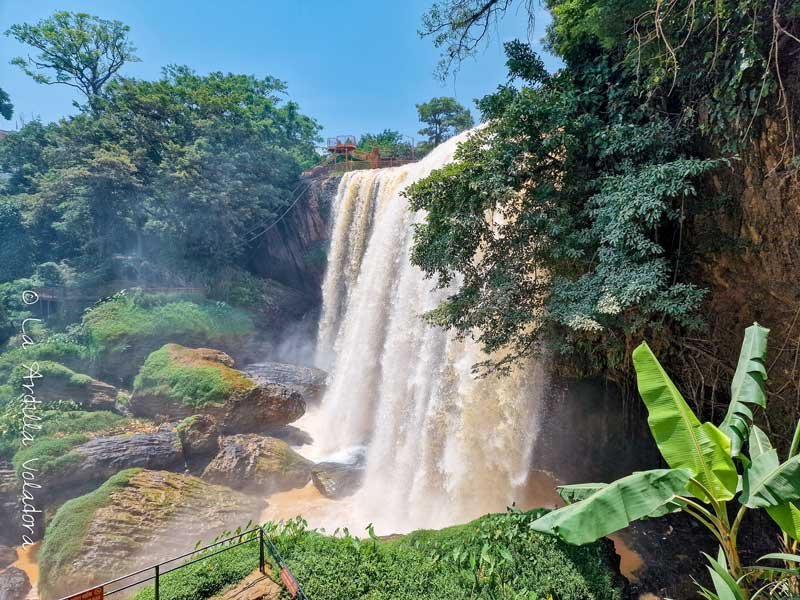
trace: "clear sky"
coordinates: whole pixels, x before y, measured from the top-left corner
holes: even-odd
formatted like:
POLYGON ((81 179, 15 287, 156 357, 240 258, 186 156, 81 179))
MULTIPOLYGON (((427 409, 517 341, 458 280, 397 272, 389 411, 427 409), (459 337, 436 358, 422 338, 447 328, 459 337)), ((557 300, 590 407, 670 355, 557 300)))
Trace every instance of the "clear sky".
MULTIPOLYGON (((420 18, 433 0, 151 0, 0 0, 0 33, 18 22, 34 22, 58 10, 82 11, 128 24, 141 61, 124 66, 121 74, 150 79, 157 78, 164 64, 187 64, 202 74, 216 70, 274 76, 288 82, 289 95, 300 104, 302 112, 315 118, 323 127, 323 136, 381 131, 385 128, 397 129, 406 135, 416 135, 418 128, 415 105, 434 96, 449 95, 473 109, 472 100, 494 90, 506 77, 501 42, 516 38, 529 39, 526 13, 513 11, 493 31, 493 41, 463 66, 458 76, 443 84, 432 76, 439 54, 429 39, 419 39, 420 18)), ((0 87, 8 92, 15 107, 14 122, 0 120, 0 128, 14 129, 18 118, 51 121, 75 112, 72 103, 78 96, 67 86, 48 86, 35 83, 9 62, 12 57, 28 53, 25 47, 0 34, 0 87)), ((530 39, 538 47, 549 17, 542 8, 530 39)), ((549 67, 556 67, 554 59, 545 57, 549 67)))

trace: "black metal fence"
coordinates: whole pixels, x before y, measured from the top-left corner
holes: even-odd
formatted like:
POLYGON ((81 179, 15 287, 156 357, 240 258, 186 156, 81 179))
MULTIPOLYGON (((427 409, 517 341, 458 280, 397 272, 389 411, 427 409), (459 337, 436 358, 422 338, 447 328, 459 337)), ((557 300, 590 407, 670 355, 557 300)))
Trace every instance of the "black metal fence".
POLYGON ((268 553, 280 571, 280 579, 292 597, 309 600, 301 586, 294 577, 273 541, 261 525, 249 530, 170 559, 108 581, 94 587, 60 599, 65 600, 84 597, 90 598, 93 591, 102 589, 102 597, 109 597, 137 587, 153 582, 155 600, 162 600, 160 590, 162 578, 169 574, 246 544, 257 542, 259 555, 259 571, 266 576, 267 562, 266 556, 268 553), (173 563, 184 560, 179 565, 170 567, 173 563))

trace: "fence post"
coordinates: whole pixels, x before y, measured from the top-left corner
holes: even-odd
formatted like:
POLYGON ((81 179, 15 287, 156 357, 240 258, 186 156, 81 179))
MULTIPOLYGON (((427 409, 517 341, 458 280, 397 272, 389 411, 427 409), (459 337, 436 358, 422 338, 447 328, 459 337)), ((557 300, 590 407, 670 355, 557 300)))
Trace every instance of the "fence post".
POLYGON ((265 567, 264 544, 264 535, 263 528, 259 526, 259 547, 260 561, 259 559, 260 570, 262 574, 265 574, 265 567))
POLYGON ((159 565, 155 565, 155 600, 159 600, 160 596, 160 590, 159 586, 160 582, 159 577, 160 579, 160 569, 159 565))

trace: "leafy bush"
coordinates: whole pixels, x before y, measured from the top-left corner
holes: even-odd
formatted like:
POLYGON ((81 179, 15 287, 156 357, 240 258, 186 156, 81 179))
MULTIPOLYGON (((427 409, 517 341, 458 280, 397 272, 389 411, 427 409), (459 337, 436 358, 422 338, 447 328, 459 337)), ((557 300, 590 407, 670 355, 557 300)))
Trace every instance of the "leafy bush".
POLYGON ((107 355, 125 352, 133 346, 158 346, 166 340, 188 343, 221 343, 235 340, 253 332, 253 323, 244 313, 221 302, 200 304, 167 294, 154 295, 135 293, 128 295, 117 295, 112 299, 88 310, 83 317, 83 327, 89 348, 93 356, 101 359, 107 355))
POLYGON ((242 373, 221 363, 204 359, 196 351, 173 344, 169 344, 150 354, 134 381, 134 393, 146 393, 163 396, 171 400, 196 407, 215 402, 220 402, 237 393, 253 389, 254 383, 242 373))
MULTIPOLYGON (((467 524, 438 531, 417 531, 397 540, 381 541, 368 527, 369 539, 358 539, 345 530, 343 535, 328 536, 316 531, 309 531, 300 517, 290 523, 265 525, 282 555, 310 598, 317 600, 338 600, 345 598, 384 600, 464 599, 469 598, 536 600, 551 597, 567 600, 618 599, 622 596, 613 573, 607 568, 603 546, 595 544, 577 548, 532 531, 529 524, 543 511, 522 512, 512 510, 504 514, 489 515, 467 524)), ((242 579, 257 567, 257 545, 246 544, 171 574, 164 578, 161 585, 162 596, 174 600, 197 600, 210 597, 225 587, 242 579)), ((135 600, 153 600, 152 588, 136 594, 135 600)))
POLYGON ((95 511, 106 504, 111 493, 126 486, 131 478, 142 470, 140 469, 128 469, 113 476, 100 487, 89 494, 68 501, 60 508, 47 528, 38 557, 41 576, 39 587, 42 595, 47 596, 49 587, 56 583, 50 575, 59 571, 63 565, 69 564, 80 550, 95 511))

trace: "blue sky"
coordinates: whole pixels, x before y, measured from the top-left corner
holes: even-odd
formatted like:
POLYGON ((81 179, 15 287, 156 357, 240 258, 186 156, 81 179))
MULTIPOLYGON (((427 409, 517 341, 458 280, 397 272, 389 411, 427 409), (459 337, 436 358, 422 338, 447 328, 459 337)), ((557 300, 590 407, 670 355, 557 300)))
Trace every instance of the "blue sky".
MULTIPOLYGON (((131 38, 142 61, 124 66, 122 74, 149 79, 158 78, 162 65, 187 64, 202 74, 216 70, 274 76, 288 82, 290 96, 300 104, 302 111, 320 121, 323 136, 372 132, 391 127, 411 136, 418 131, 415 104, 435 96, 450 95, 472 108, 472 100, 494 90, 506 78, 501 42, 515 38, 529 39, 526 14, 513 12, 493 30, 493 40, 463 66, 457 77, 443 84, 432 76, 439 55, 431 41, 417 36, 421 16, 433 0, 229 0, 225 2, 206 0, 0 0, 0 33, 17 22, 34 22, 58 10, 81 11, 124 22, 131 27, 131 38)), ((8 62, 14 56, 26 54, 26 48, 0 34, 0 86, 8 92, 15 106, 14 122, 0 120, 0 128, 15 129, 16 118, 54 120, 75 112, 71 102, 77 97, 69 87, 38 85, 8 62)), ((542 9, 530 40, 538 46, 549 17, 542 9)), ((556 64, 553 59, 545 58, 552 69, 556 64)))

